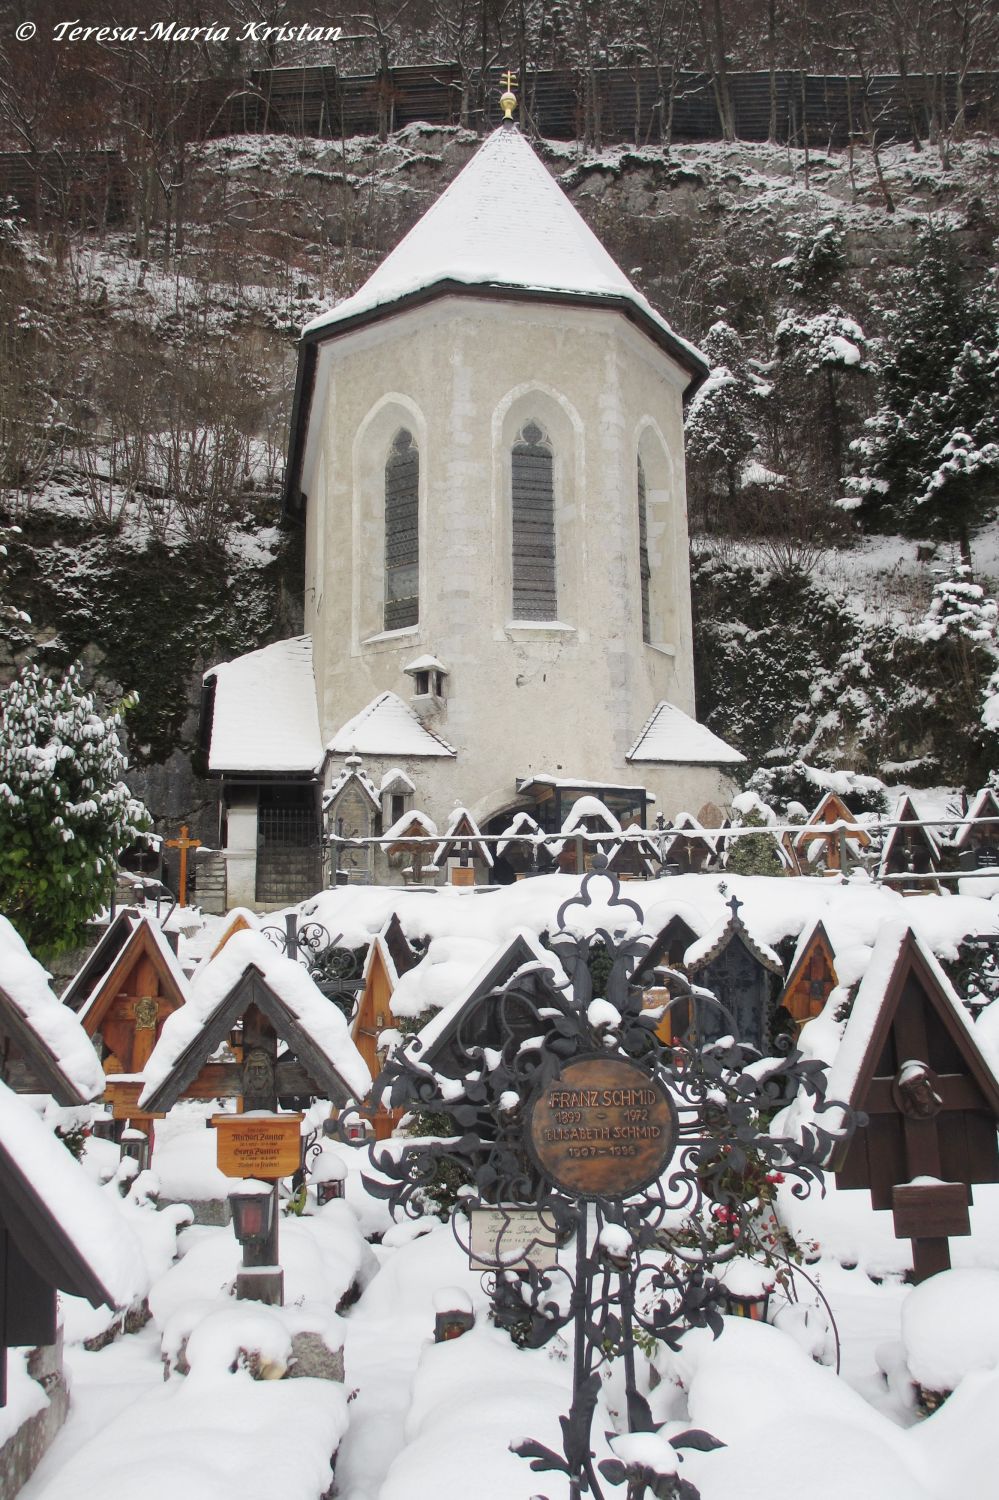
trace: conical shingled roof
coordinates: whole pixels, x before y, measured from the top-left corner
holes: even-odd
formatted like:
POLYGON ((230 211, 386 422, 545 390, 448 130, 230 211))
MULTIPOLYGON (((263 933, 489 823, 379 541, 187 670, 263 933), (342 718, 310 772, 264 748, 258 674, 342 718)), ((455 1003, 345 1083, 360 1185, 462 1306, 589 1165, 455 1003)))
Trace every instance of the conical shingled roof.
POLYGON ((673 339, 692 374, 704 373, 703 356, 677 335, 628 280, 516 127, 505 125, 494 131, 450 185, 354 295, 305 327, 306 337, 445 281, 474 286, 528 289, 572 296, 605 297, 631 304, 673 339))

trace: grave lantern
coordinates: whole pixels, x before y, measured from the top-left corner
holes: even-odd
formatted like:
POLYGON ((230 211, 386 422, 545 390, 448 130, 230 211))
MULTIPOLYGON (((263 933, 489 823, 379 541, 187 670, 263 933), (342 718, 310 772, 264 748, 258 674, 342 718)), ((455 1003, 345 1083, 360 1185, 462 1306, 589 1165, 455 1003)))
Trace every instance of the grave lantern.
POLYGON ((136 1161, 139 1172, 144 1171, 149 1167, 150 1151, 150 1145, 148 1136, 138 1128, 129 1127, 123 1131, 120 1144, 120 1160, 128 1158, 136 1161))
POLYGON ((320 1207, 331 1201, 345 1198, 346 1167, 343 1161, 332 1153, 321 1153, 313 1163, 310 1174, 316 1187, 317 1201, 320 1207))
POLYGON ((444 1287, 434 1294, 435 1324, 434 1336, 436 1344, 460 1337, 474 1326, 474 1315, 469 1297, 462 1289, 453 1287, 444 1287))
POLYGON ((266 1244, 270 1238, 274 1223, 275 1194, 271 1185, 262 1183, 255 1187, 246 1184, 242 1189, 232 1191, 228 1194, 232 1213, 235 1236, 241 1245, 254 1247, 266 1244))

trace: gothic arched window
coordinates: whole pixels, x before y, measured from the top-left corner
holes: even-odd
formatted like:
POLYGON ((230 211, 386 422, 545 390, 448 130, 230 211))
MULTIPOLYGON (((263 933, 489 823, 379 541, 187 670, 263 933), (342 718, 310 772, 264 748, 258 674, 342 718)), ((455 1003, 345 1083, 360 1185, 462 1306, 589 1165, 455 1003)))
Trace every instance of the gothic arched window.
POLYGON ((418 623, 419 603, 419 541, 418 530, 419 454, 410 432, 402 428, 395 436, 385 468, 385 589, 384 628, 391 631, 418 623))
POLYGON ((553 620, 557 618, 555 519, 552 449, 540 427, 532 421, 526 424, 512 450, 512 555, 513 617, 520 620, 553 620))
POLYGON ((651 643, 650 588, 651 571, 649 562, 647 524, 647 497, 645 472, 641 457, 637 461, 637 484, 639 539, 639 568, 641 599, 642 629, 642 638, 645 643, 651 643))

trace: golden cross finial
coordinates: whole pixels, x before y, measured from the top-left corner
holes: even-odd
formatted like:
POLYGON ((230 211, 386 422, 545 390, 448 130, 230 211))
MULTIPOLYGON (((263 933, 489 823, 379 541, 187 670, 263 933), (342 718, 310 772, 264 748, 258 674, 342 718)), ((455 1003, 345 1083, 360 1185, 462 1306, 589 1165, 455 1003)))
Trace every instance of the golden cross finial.
POLYGON ((499 100, 500 105, 503 110, 505 120, 511 120, 513 113, 517 106, 517 100, 512 90, 517 80, 516 74, 510 70, 506 70, 501 76, 500 80, 504 86, 504 91, 499 100))

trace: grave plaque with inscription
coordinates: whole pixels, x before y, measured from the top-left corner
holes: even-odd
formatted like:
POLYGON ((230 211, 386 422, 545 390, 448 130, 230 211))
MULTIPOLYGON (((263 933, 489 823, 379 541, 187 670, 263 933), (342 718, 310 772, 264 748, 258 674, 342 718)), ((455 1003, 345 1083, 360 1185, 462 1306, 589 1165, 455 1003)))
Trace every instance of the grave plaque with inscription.
POLYGON ((217 1161, 219 1170, 228 1176, 274 1181, 284 1176, 293 1175, 301 1166, 301 1114, 278 1115, 265 1112, 213 1116, 211 1122, 217 1133, 217 1161))
POLYGON ((558 1238, 554 1222, 535 1209, 511 1206, 493 1209, 479 1208, 471 1211, 470 1221, 469 1262, 471 1270, 522 1269, 530 1264, 542 1270, 557 1265, 558 1238))
POLYGON ((671 1159, 677 1143, 678 1123, 674 1103, 660 1082, 639 1065, 624 1058, 595 1056, 578 1059, 564 1067, 560 1077, 545 1084, 529 1103, 527 1113, 527 1140, 533 1156, 543 1175, 567 1194, 586 1198, 631 1196, 660 1176, 671 1159))

